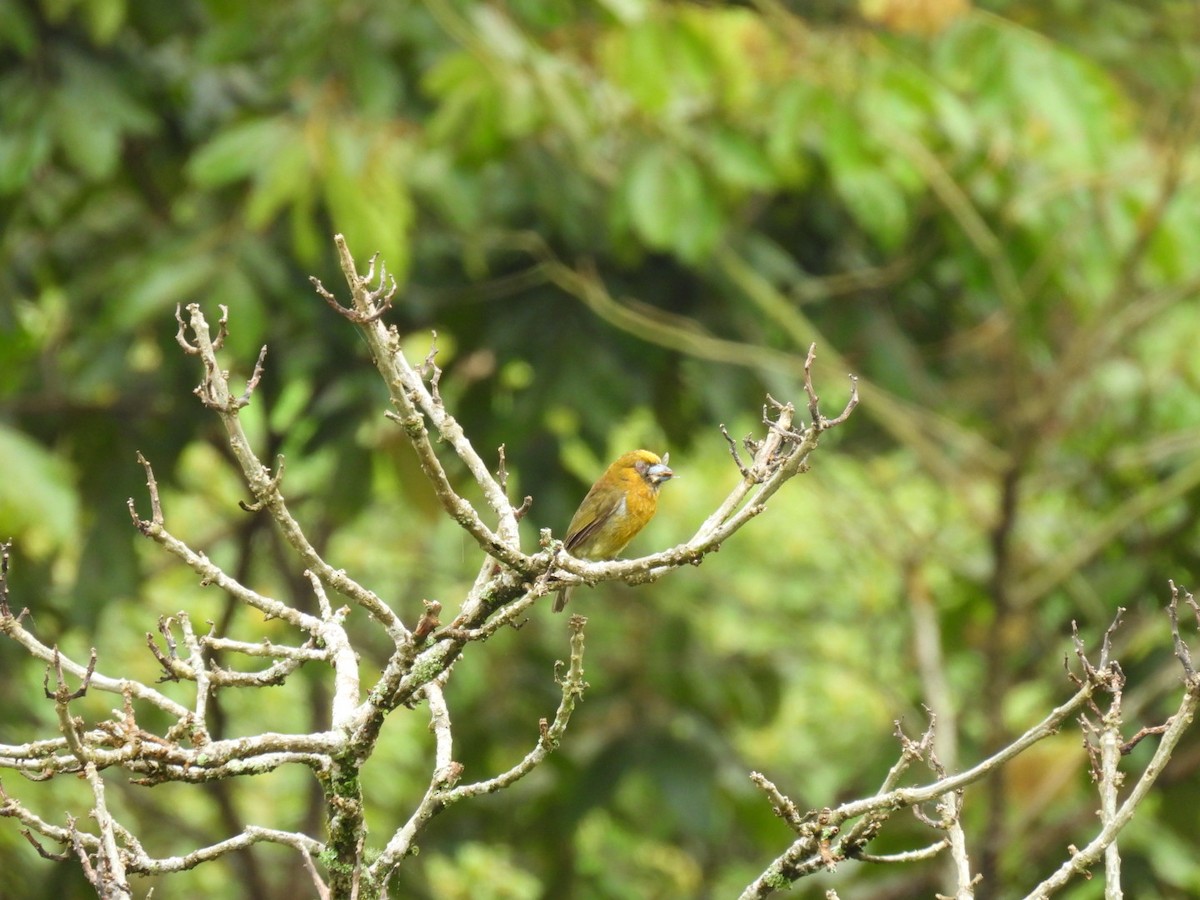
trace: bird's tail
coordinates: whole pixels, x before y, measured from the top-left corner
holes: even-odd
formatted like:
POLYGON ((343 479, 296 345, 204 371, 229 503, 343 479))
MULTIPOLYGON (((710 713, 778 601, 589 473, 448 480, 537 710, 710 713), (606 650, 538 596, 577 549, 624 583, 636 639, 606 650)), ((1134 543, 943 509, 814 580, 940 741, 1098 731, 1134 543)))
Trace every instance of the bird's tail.
POLYGON ((553 606, 553 611, 557 613, 563 611, 569 600, 572 590, 570 587, 564 587, 558 591, 553 606))

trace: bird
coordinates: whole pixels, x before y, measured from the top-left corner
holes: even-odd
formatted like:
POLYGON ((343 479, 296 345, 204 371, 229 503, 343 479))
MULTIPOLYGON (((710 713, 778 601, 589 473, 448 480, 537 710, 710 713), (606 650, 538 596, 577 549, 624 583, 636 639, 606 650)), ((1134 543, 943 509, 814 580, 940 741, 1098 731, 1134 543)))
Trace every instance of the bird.
MULTIPOLYGON (((589 490, 570 522, 563 544, 564 549, 577 558, 594 561, 614 559, 655 514, 659 488, 676 475, 668 466, 669 453, 660 458, 648 450, 641 449, 626 453, 613 462, 589 490)), ((563 611, 569 599, 572 585, 559 589, 552 609, 556 612, 563 611)))

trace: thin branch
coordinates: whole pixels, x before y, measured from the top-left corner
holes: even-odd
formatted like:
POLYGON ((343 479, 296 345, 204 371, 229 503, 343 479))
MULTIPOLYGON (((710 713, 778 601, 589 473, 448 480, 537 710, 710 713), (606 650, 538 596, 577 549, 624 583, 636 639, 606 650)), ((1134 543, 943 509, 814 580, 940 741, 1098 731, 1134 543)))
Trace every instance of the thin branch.
POLYGON ((878 854, 860 853, 855 856, 857 861, 884 864, 907 863, 922 861, 934 858, 949 846, 950 842, 949 838, 944 838, 923 848, 889 854, 878 854))
POLYGON ((1099 833, 1082 849, 1077 851, 1051 876, 1026 895, 1025 900, 1045 900, 1070 882, 1075 876, 1086 872, 1093 867, 1129 821, 1161 773, 1183 734, 1190 725, 1200 699, 1200 693, 1193 685, 1186 692, 1177 711, 1172 717, 1170 726, 1163 734, 1157 750, 1131 792, 1104 825, 1099 833))
POLYGON ((269 618, 280 618, 299 628, 311 633, 319 633, 321 626, 320 620, 280 601, 262 595, 243 585, 202 554, 197 552, 169 532, 163 525, 152 520, 139 520, 139 531, 182 561, 198 574, 202 585, 215 585, 241 603, 257 609, 269 618))
MULTIPOLYGON (((890 788, 865 799, 852 801, 822 812, 816 820, 821 829, 837 828, 845 821, 875 813, 889 813, 894 810, 913 807, 936 800, 946 793, 960 790, 985 776, 1038 742, 1055 733, 1063 722, 1090 699, 1094 688, 1086 682, 1069 700, 1057 707, 1013 742, 968 770, 919 787, 890 788)), ((825 867, 825 858, 820 853, 820 845, 810 833, 796 841, 763 871, 740 895, 740 900, 765 898, 781 887, 812 871, 825 867)))
POLYGON ((965 834, 961 823, 962 801, 962 791, 946 792, 939 803, 939 810, 942 815, 942 821, 947 832, 951 858, 956 882, 953 896, 954 900, 974 900, 974 887, 980 876, 972 876, 965 834))
MULTIPOLYGON (((392 308, 395 295, 398 291, 398 285, 394 277, 387 273, 385 264, 380 264, 380 268, 377 286, 374 290, 364 290, 361 295, 363 300, 362 308, 344 307, 331 292, 327 291, 318 278, 310 277, 310 281, 319 295, 323 298, 330 307, 355 324, 365 325, 377 322, 392 308)), ((380 255, 376 253, 370 258, 368 273, 361 279, 363 287, 374 280, 374 271, 380 255)))
MULTIPOLYGON (((1107 828, 1115 823, 1120 786, 1124 778, 1118 767, 1122 753, 1120 702, 1119 695, 1113 698, 1109 713, 1104 719, 1103 730, 1100 737, 1100 775, 1099 786, 1101 802, 1100 816, 1103 827, 1107 828)), ((1105 886, 1106 900, 1121 900, 1123 895, 1121 887, 1121 860, 1118 844, 1114 837, 1105 849, 1105 886)))
POLYGON ((434 600, 423 600, 425 610, 413 631, 414 642, 421 645, 425 640, 440 624, 439 618, 442 607, 441 602, 434 600))
POLYGON ((557 748, 566 730, 573 712, 587 687, 583 678, 584 636, 586 618, 574 614, 570 620, 570 659, 566 673, 560 680, 562 697, 552 725, 543 720, 539 723, 540 737, 533 749, 519 762, 507 771, 484 781, 455 786, 462 770, 460 765, 452 761, 452 744, 449 718, 439 686, 430 683, 425 689, 431 708, 431 724, 436 740, 436 763, 430 784, 422 800, 407 822, 393 836, 382 854, 368 869, 369 877, 379 883, 410 852, 414 839, 427 821, 445 808, 461 800, 495 792, 509 786, 530 772, 557 748))
POLYGON ((321 854, 325 849, 322 843, 303 834, 253 826, 247 826, 240 834, 181 856, 154 858, 140 854, 133 856, 127 868, 133 872, 146 875, 164 875, 189 870, 199 865, 248 848, 258 843, 275 843, 292 847, 308 860, 307 868, 312 872, 311 857, 321 854))
POLYGON ((776 785, 762 774, 758 772, 752 772, 749 777, 751 781, 763 791, 771 801, 773 812, 778 816, 784 819, 795 832, 800 833, 805 829, 805 821, 794 802, 780 791, 776 785))
POLYGON ((289 646, 276 643, 266 638, 253 642, 237 640, 210 635, 201 637, 201 644, 212 652, 231 652, 251 657, 281 659, 299 662, 323 662, 329 660, 330 654, 328 649, 317 648, 312 640, 301 646, 289 646))
MULTIPOLYGON (((401 424, 417 452, 420 463, 447 512, 474 537, 484 551, 507 565, 524 570, 529 570, 528 561, 520 551, 517 521, 503 488, 466 437, 460 425, 445 409, 440 397, 424 383, 420 372, 408 362, 401 350, 397 332, 384 326, 374 315, 378 310, 379 294, 383 287, 381 274, 380 288, 373 292, 369 285, 374 269, 373 260, 366 276, 359 275, 352 255, 340 233, 334 239, 341 269, 352 294, 352 308, 363 318, 358 323, 398 411, 393 417, 401 424), (471 505, 455 492, 432 446, 425 425, 426 418, 457 454, 482 490, 486 501, 498 519, 497 531, 488 528, 471 505)), ((329 293, 317 284, 320 292, 329 293)))
POLYGON ((99 848, 93 885, 105 900, 116 898, 132 898, 132 890, 128 882, 122 852, 118 847, 113 819, 107 809, 104 786, 94 763, 89 762, 85 768, 85 775, 92 789, 95 802, 92 813, 100 831, 99 848))
POLYGON ((299 524, 292 515, 279 489, 278 476, 273 476, 255 455, 238 415, 238 401, 231 395, 226 374, 220 370, 216 356, 216 347, 209 337, 209 329, 200 307, 195 303, 187 305, 189 324, 205 370, 205 379, 197 390, 205 404, 216 411, 224 426, 230 447, 257 504, 271 515, 281 530, 285 539, 301 558, 307 568, 318 574, 322 581, 360 606, 382 625, 398 647, 410 643, 410 635, 393 611, 373 593, 324 561, 305 536, 299 524))
MULTIPOLYGON (((267 344, 262 346, 251 376, 241 396, 234 401, 235 407, 239 409, 249 405, 252 394, 257 387, 264 373, 265 361, 268 350, 267 344)), ((213 348, 218 349, 218 342, 214 340, 213 348)), ((225 322, 224 316, 221 323, 225 322)))
POLYGON ((539 742, 519 763, 504 773, 485 781, 464 785, 448 792, 445 799, 448 804, 466 798, 494 792, 510 785, 526 775, 552 752, 557 749, 567 728, 572 715, 588 686, 583 677, 584 631, 587 619, 580 615, 573 615, 569 621, 570 637, 570 656, 566 674, 559 679, 562 696, 553 721, 548 727, 541 721, 539 742))
POLYGON ((42 643, 21 625, 18 618, 10 616, 0 616, 0 633, 5 634, 26 650, 31 656, 48 664, 61 665, 64 672, 81 679, 87 676, 90 688, 120 695, 128 691, 137 699, 149 702, 175 719, 186 719, 189 715, 187 708, 150 687, 133 680, 111 678, 93 670, 88 676, 88 667, 79 664, 57 650, 42 643))

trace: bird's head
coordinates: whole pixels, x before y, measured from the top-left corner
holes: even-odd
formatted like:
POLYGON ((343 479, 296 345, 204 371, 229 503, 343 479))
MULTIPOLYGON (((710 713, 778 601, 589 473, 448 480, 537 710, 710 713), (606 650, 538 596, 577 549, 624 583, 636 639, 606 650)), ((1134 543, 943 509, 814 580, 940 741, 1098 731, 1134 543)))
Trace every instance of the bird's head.
POLYGON ((656 490, 665 482, 676 475, 668 465, 669 454, 664 454, 661 459, 655 454, 646 450, 638 450, 627 454, 618 461, 618 465, 633 469, 637 474, 656 490))

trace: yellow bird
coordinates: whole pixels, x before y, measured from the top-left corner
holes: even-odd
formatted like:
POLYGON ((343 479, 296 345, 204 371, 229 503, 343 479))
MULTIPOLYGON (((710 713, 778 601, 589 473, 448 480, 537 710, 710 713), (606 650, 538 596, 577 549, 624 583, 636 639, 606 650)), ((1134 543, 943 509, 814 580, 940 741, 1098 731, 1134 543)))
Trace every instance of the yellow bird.
MULTIPOLYGON (((659 488, 675 474, 667 465, 669 453, 662 458, 646 450, 637 450, 625 454, 612 463, 591 488, 571 520, 563 546, 572 555, 581 559, 598 561, 614 559, 655 514, 659 488)), ((569 600, 571 586, 559 590, 553 608, 555 612, 562 611, 569 600)))

